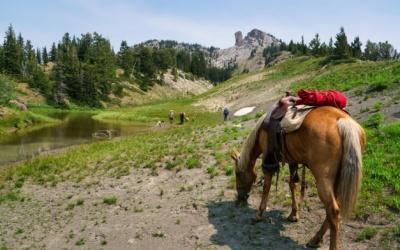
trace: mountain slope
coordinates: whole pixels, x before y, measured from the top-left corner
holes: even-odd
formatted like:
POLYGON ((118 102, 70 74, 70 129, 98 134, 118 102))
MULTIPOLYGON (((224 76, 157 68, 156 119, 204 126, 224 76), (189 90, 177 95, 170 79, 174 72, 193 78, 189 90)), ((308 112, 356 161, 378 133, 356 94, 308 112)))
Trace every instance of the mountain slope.
POLYGON ((218 110, 225 106, 229 107, 234 110, 247 106, 256 106, 260 109, 266 110, 272 102, 288 90, 296 91, 302 88, 315 89, 337 89, 345 92, 350 102, 348 107, 355 117, 363 120, 378 109, 386 115, 388 120, 396 120, 400 115, 400 61, 382 61, 378 62, 364 61, 357 61, 350 63, 324 65, 325 58, 317 58, 305 56, 286 60, 270 67, 254 72, 236 76, 199 97, 196 104, 204 106, 210 110, 218 110))

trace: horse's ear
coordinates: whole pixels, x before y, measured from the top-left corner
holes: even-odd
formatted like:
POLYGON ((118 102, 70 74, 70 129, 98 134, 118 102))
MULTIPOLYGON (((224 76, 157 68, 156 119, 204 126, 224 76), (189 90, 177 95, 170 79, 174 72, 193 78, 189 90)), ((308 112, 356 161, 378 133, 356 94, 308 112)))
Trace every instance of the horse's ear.
POLYGON ((231 157, 236 163, 239 159, 240 153, 235 149, 234 149, 231 154, 231 157))

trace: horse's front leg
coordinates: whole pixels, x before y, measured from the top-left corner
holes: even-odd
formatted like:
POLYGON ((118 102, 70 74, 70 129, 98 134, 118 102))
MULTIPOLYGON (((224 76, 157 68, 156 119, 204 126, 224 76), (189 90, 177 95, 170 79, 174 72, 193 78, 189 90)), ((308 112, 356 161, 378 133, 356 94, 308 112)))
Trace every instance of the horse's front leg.
POLYGON ((263 220, 263 214, 266 208, 267 204, 268 197, 272 181, 273 173, 274 172, 266 172, 264 175, 264 180, 262 197, 258 212, 257 213, 255 220, 255 222, 258 222, 263 220))
POLYGON ((287 219, 292 222, 297 222, 298 220, 298 213, 297 215, 298 207, 298 202, 296 198, 297 184, 297 183, 299 180, 298 174, 297 173, 298 165, 296 164, 289 164, 290 175, 289 186, 291 193, 292 205, 292 209, 290 214, 287 219))

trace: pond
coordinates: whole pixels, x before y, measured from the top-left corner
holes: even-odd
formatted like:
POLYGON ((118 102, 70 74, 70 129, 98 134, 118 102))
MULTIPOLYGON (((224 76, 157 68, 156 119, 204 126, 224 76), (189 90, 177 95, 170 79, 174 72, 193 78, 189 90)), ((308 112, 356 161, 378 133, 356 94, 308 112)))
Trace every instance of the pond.
POLYGON ((139 124, 112 122, 105 122, 96 120, 92 118, 94 114, 85 112, 75 112, 71 113, 65 112, 51 113, 50 116, 61 120, 62 122, 52 126, 48 126, 40 128, 28 132, 20 133, 16 133, 8 137, 0 143, 0 166, 23 160, 30 159, 38 155, 46 153, 53 150, 104 139, 131 135, 147 131, 149 127, 143 124, 139 124))

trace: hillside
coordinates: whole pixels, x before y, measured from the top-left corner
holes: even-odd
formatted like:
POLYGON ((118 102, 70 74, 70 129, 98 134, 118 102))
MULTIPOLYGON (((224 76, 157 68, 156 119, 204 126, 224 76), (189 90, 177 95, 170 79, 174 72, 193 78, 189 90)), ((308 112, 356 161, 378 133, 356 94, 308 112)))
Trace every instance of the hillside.
POLYGON ((181 98, 197 95, 205 92, 212 88, 213 84, 206 80, 198 78, 190 74, 178 71, 176 78, 171 71, 167 71, 157 80, 151 88, 146 91, 141 90, 138 84, 131 84, 127 81, 123 81, 117 84, 123 88, 122 92, 119 96, 114 94, 110 95, 111 102, 105 105, 112 108, 114 103, 124 107, 129 106, 140 105, 157 101, 181 98))
POLYGON ((196 105, 204 106, 211 110, 220 110, 226 106, 234 110, 249 106, 256 106, 258 110, 267 110, 267 107, 287 90, 296 91, 302 88, 315 89, 336 89, 346 92, 350 100, 349 109, 351 113, 357 117, 364 118, 378 109, 386 115, 388 120, 391 121, 399 117, 400 108, 399 104, 400 96, 400 61, 381 62, 357 61, 350 63, 323 65, 325 58, 303 57, 298 57, 280 62, 273 66, 254 72, 236 76, 199 97, 196 105))
MULTIPOLYGON (((338 64, 324 64, 325 59, 306 56, 282 61, 271 67, 254 72, 239 75, 199 95, 153 103, 141 106, 103 110, 96 115, 96 119, 107 121, 121 120, 127 122, 147 122, 152 125, 148 133, 78 146, 9 167, 0 171, 0 216, 1 246, 12 248, 78 248, 83 246, 92 249, 104 247, 111 248, 156 248, 160 246, 171 249, 182 248, 253 248, 292 249, 303 248, 306 242, 322 223, 325 211, 319 200, 311 174, 307 173, 307 185, 306 198, 300 208, 300 221, 296 223, 285 222, 290 206, 290 197, 287 185, 288 169, 283 167, 278 180, 278 190, 271 192, 268 204, 267 221, 254 225, 250 223, 259 204, 261 185, 255 185, 251 194, 248 207, 236 207, 235 175, 230 155, 232 149, 241 147, 261 113, 286 90, 297 90, 304 87, 325 89, 336 88, 344 91, 350 99, 350 112, 361 122, 366 119, 368 142, 364 156, 363 185, 358 206, 350 221, 345 222, 342 227, 341 244, 344 249, 397 249, 400 244, 400 220, 397 214, 400 208, 398 179, 400 127, 398 122, 385 125, 376 116, 385 115, 386 122, 399 121, 400 61, 371 62, 367 61, 356 61, 338 64), (223 123, 219 112, 221 107, 228 106, 232 111, 253 104, 258 108, 252 114, 223 123), (165 118, 170 109, 187 113, 190 120, 182 125, 174 122, 163 128, 153 127, 156 122, 165 118)), ((328 248, 329 236, 325 236, 323 249, 328 248)), ((261 170, 257 167, 259 180, 262 175, 261 170)))

